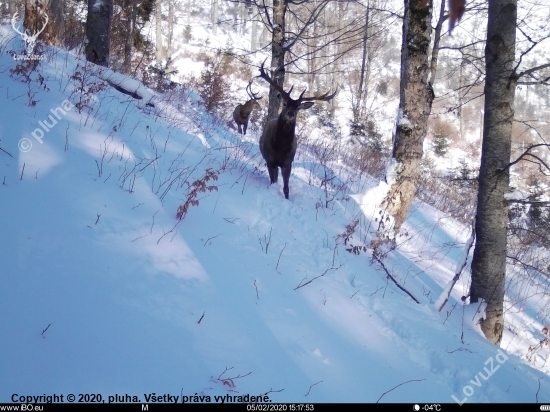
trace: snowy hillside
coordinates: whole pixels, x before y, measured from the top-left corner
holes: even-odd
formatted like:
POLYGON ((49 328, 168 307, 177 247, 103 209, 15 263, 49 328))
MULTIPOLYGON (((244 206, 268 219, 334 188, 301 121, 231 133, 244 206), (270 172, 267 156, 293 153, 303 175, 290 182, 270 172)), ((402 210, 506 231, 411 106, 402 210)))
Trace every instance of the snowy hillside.
MULTIPOLYGON (((378 182, 355 173, 342 164, 323 166, 307 159, 306 148, 300 149, 290 182, 290 201, 284 200, 281 183, 271 186, 253 134, 243 140, 202 109, 194 92, 180 94, 181 111, 151 94, 132 80, 110 75, 64 52, 50 50, 28 81, 10 72, 18 63, 6 52, 14 46, 7 45, 0 56, 0 282, 0 336, 0 402, 14 402, 13 395, 100 394, 105 403, 111 395, 134 395, 140 403, 151 393, 190 396, 254 395, 267 395, 272 402, 550 402, 550 386, 546 374, 526 363, 527 339, 543 326, 525 314, 517 321, 518 335, 506 331, 501 350, 485 340, 477 324, 476 307, 463 306, 461 296, 467 292, 467 279, 459 282, 441 313, 433 305, 454 274, 470 230, 428 206, 418 202, 406 223, 408 233, 382 263, 372 262, 369 242, 377 224, 372 212, 380 200, 378 182), (344 183, 334 198, 316 183, 329 166, 344 183), (116 90, 102 79, 124 85, 145 98, 137 100, 116 90), (175 218, 180 205, 186 205, 182 221, 175 218), (389 279, 384 269, 395 278, 404 291, 389 279), (346 228, 356 227, 346 241, 346 228)), ((3 45, 13 36, 7 27, 0 41, 3 45)))

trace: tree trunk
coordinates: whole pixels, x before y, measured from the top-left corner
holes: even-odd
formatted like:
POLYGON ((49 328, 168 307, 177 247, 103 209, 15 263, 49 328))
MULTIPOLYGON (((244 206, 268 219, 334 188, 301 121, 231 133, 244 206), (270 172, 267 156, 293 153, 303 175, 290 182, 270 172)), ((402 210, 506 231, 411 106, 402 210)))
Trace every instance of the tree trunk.
POLYGON ((108 67, 109 63, 109 45, 110 27, 113 9, 112 4, 112 0, 88 0, 88 9, 86 25, 86 36, 88 41, 85 48, 85 53, 87 61, 94 63, 101 66, 108 67))
POLYGON ((173 51, 173 36, 175 20, 175 9, 174 0, 168 0, 168 31, 167 50, 166 55, 167 53, 167 58, 171 58, 173 51))
POLYGON ((434 36, 434 45, 432 51, 430 66, 430 75, 429 80, 432 86, 435 82, 435 78, 436 78, 438 57, 440 49, 440 44, 442 27, 445 20, 449 17, 445 15, 445 1, 441 0, 440 11, 438 21, 435 29, 434 36))
POLYGON ((503 330, 503 306, 506 264, 508 209, 504 195, 509 189, 509 170, 507 166, 510 160, 512 125, 514 114, 515 80, 513 76, 515 53, 517 9, 517 0, 503 0, 499 1, 489 1, 487 39, 485 52, 486 68, 484 125, 481 163, 479 177, 479 187, 476 224, 476 242, 472 264, 472 280, 469 299, 472 303, 482 299, 487 303, 486 316, 482 322, 481 327, 487 339, 496 344, 500 343, 503 330))
POLYGON ((131 73, 132 53, 133 49, 134 37, 135 24, 136 16, 136 0, 126 0, 125 5, 125 13, 127 14, 126 27, 126 34, 124 52, 123 72, 127 73, 131 73))
POLYGON ((7 5, 8 11, 11 17, 11 14, 12 16, 14 12, 15 14, 16 9, 15 4, 15 0, 8 0, 7 5))
POLYGON ((219 13, 218 6, 219 8, 218 0, 212 0, 211 10, 211 14, 212 32, 215 37, 217 35, 217 31, 219 18, 219 13))
MULTIPOLYGON (((273 13, 272 22, 273 26, 272 33, 272 49, 271 68, 272 70, 271 77, 276 83, 282 87, 284 86, 284 63, 286 51, 283 44, 286 27, 285 26, 285 18, 287 7, 287 0, 273 0, 273 13)), ((268 113, 267 117, 268 121, 278 116, 281 100, 278 96, 279 92, 270 86, 268 113)))
POLYGON ((367 68, 367 57, 368 51, 367 46, 368 36, 370 3, 367 1, 367 7, 365 13, 365 29, 363 34, 362 45, 363 43, 362 52, 362 60, 359 83, 358 87, 358 91, 356 99, 352 105, 352 111, 354 122, 358 122, 361 117, 361 110, 363 98, 363 87, 365 79, 365 75, 367 68))
POLYGON ((162 10, 161 6, 162 0, 157 0, 155 6, 155 15, 156 41, 155 39, 156 47, 156 62, 160 65, 163 59, 162 44, 162 10))
POLYGON ((48 31, 50 35, 49 38, 49 42, 57 46, 64 46, 65 21, 64 14, 64 0, 50 0, 48 7, 48 13, 50 17, 50 20, 48 24, 50 26, 48 31))
POLYGON ((421 7, 421 0, 404 0, 404 11, 401 61, 400 104, 393 147, 392 160, 386 173, 387 182, 390 186, 387 194, 381 206, 385 213, 380 221, 379 236, 378 241, 386 242, 394 239, 406 217, 409 209, 415 197, 420 170, 420 163, 423 153, 423 143, 426 135, 428 118, 434 96, 432 87, 428 80, 428 76, 430 69, 428 58, 428 51, 430 44, 432 10, 431 3, 426 6, 421 7), (383 227, 389 219, 391 223, 389 227, 383 227))
POLYGON ((255 18, 252 17, 252 12, 248 15, 250 16, 251 26, 251 35, 250 50, 251 52, 255 52, 259 47, 258 46, 258 36, 259 38, 258 31, 258 23, 257 23, 255 18))

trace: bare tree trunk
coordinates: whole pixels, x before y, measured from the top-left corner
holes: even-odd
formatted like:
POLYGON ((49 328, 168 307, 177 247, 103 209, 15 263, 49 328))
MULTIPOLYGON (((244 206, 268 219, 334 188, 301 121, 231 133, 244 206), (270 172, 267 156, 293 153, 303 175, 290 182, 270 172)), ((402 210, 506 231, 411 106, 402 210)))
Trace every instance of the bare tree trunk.
POLYGON ((135 0, 126 0, 125 5, 125 13, 127 13, 126 28, 126 36, 125 40, 124 55, 123 70, 126 74, 131 72, 132 55, 134 35, 136 15, 136 4, 135 0))
POLYGON ((8 0, 7 5, 9 14, 12 15, 15 13, 16 9, 16 1, 14 0, 8 0))
POLYGON ((517 7, 517 0, 489 1, 487 39, 485 54, 486 66, 484 123, 482 153, 479 180, 479 187, 476 224, 476 245, 474 251, 472 265, 472 281, 470 291, 470 299, 472 303, 482 299, 487 303, 486 316, 480 325, 488 340, 496 344, 500 343, 503 330, 503 306, 506 265, 508 210, 504 195, 509 189, 509 170, 507 166, 510 161, 512 126, 514 115, 515 79, 513 75, 515 54, 517 7))
POLYGON ((404 0, 404 10, 401 64, 400 102, 391 162, 386 173, 386 178, 390 187, 381 207, 387 213, 381 220, 381 228, 378 241, 386 242, 394 239, 406 217, 417 191, 417 183, 420 172, 420 163, 423 153, 423 143, 426 135, 428 118, 434 96, 431 84, 427 81, 430 68, 428 60, 428 51, 430 44, 432 8, 431 3, 426 6, 421 7, 421 0, 404 0), (388 215, 394 220, 389 227, 384 228, 388 215))
MULTIPOLYGON (((283 46, 284 36, 286 30, 285 19, 287 8, 287 0, 273 0, 272 33, 272 51, 271 66, 272 70, 271 79, 283 88, 284 82, 284 63, 286 50, 283 46)), ((280 93, 270 85, 268 112, 267 117, 268 121, 278 116, 281 100, 278 94, 280 93)))
POLYGON ((175 9, 174 0, 168 0, 168 31, 167 52, 167 57, 170 58, 173 52, 173 37, 175 18, 175 9))
POLYGON ((57 46, 63 46, 64 44, 65 25, 64 10, 64 0, 50 0, 48 6, 48 13, 50 17, 48 30, 49 38, 49 42, 57 46))
POLYGON ((112 0, 88 0, 88 9, 86 25, 86 35, 88 42, 85 48, 85 53, 87 61, 103 66, 108 67, 109 63, 109 47, 110 27, 113 9, 112 0))
POLYGON ((435 81, 437 71, 437 67, 438 57, 440 49, 440 44, 442 27, 445 20, 449 17, 445 15, 445 0, 441 0, 440 11, 438 21, 435 29, 434 36, 434 45, 432 51, 432 55, 430 65, 430 76, 429 80, 431 85, 433 85, 435 81))
POLYGON ((163 59, 162 25, 162 9, 161 5, 163 0, 156 0, 155 9, 155 35, 156 41, 155 39, 156 45, 156 60, 157 64, 161 64, 163 59))
MULTIPOLYGON (((250 21, 251 19, 251 41, 250 50, 251 52, 255 52, 258 48, 258 36, 259 38, 258 29, 258 24, 259 24, 252 15, 250 12, 249 16, 251 16, 250 21)), ((248 9, 251 10, 253 9, 248 9)))
POLYGON ((218 0, 212 0, 211 10, 211 14, 212 32, 215 37, 217 35, 217 31, 219 18, 219 13, 218 6, 219 8, 218 0))
POLYGON ((367 7, 365 13, 365 27, 363 37, 362 60, 358 90, 357 96, 352 108, 352 112, 354 121, 358 122, 361 116, 361 109, 363 97, 363 85, 364 85, 368 51, 367 46, 368 35, 369 19, 370 3, 367 3, 367 7))
MULTIPOLYGON (((306 43, 308 57, 307 62, 308 71, 307 76, 308 89, 311 90, 314 88, 314 83, 316 79, 315 69, 316 69, 316 53, 315 49, 317 46, 316 42, 312 41, 306 43)), ((313 22, 312 28, 312 32, 314 35, 317 31, 317 22, 313 22)))

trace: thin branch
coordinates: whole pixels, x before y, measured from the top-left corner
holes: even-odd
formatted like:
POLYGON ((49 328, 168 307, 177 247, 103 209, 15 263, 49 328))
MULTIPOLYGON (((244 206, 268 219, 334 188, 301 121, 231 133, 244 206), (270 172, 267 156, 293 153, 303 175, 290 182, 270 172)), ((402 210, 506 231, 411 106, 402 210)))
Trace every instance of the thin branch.
POLYGON ((518 74, 517 77, 518 79, 524 76, 529 75, 534 72, 550 67, 550 63, 545 63, 547 64, 540 65, 524 71, 518 74))
POLYGON ((412 299, 418 304, 420 304, 420 302, 409 292, 397 282, 395 278, 391 275, 385 266, 380 258, 374 254, 373 253, 372 258, 378 262, 387 275, 388 279, 390 279, 394 282, 396 286, 407 294, 412 299))
POLYGON ((458 280, 462 272, 466 266, 468 261, 468 257, 475 240, 475 219, 474 219, 471 226, 471 234, 466 244, 466 249, 464 253, 462 263, 461 261, 460 267, 456 270, 455 275, 451 281, 451 283, 448 288, 444 291, 447 292, 447 296, 443 300, 440 305, 437 309, 440 312, 448 300, 449 297, 454 286, 458 280))
POLYGON ((323 382, 322 380, 320 381, 315 383, 310 386, 307 392, 304 396, 308 396, 313 386, 317 385, 318 384, 323 382))
POLYGON ((287 243, 286 241, 285 244, 280 253, 278 259, 275 270, 277 271, 277 270, 279 263, 282 253, 286 247, 287 243))
POLYGON ((14 156, 5 150, 1 148, 0 149, 0 150, 8 155, 13 158, 14 156))
POLYGON ((526 156, 530 156, 535 158, 538 160, 550 171, 550 167, 541 159, 529 152, 533 149, 539 147, 545 147, 550 148, 550 144, 542 143, 539 144, 537 144, 529 146, 516 160, 509 163, 509 164, 502 168, 498 169, 499 172, 502 172, 506 170, 520 161, 526 156))
POLYGON ((385 392, 380 396, 376 402, 376 403, 380 403, 379 402, 384 395, 390 392, 398 387, 403 385, 407 383, 414 382, 418 382, 426 380, 427 379, 420 379, 418 380, 410 380, 402 383, 396 386, 385 392))
POLYGON ((52 323, 50 323, 42 332, 41 334, 44 338, 44 333, 48 330, 52 323))
POLYGON ((524 268, 533 270, 547 277, 550 277, 550 273, 547 273, 536 267, 526 263, 514 256, 507 255, 506 258, 518 263, 524 268))

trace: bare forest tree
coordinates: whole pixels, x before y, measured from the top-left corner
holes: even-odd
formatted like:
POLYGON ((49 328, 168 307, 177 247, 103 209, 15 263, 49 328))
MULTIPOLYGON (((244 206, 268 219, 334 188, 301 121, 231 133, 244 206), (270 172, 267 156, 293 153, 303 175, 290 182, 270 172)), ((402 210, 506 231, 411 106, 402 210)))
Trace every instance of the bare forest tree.
POLYGON ((113 8, 112 0, 88 0, 88 9, 86 25, 86 31, 87 43, 85 49, 86 60, 104 67, 109 67, 109 49, 110 31, 113 8))
POLYGON ((386 243, 394 239, 404 221, 416 194, 418 181, 420 173, 420 163, 423 153, 423 143, 426 135, 428 118, 430 114, 434 93, 428 78, 430 71, 429 56, 428 52, 430 44, 432 11, 431 4, 423 5, 421 0, 404 0, 404 7, 403 31, 401 57, 401 78, 399 111, 393 145, 392 161, 387 172, 387 178, 389 186, 387 194, 381 205, 383 212, 379 221, 380 225, 378 238, 375 242, 375 248, 381 243, 386 243), (393 220, 388 228, 384 225, 393 220))
MULTIPOLYGON (((282 87, 285 80, 285 76, 289 68, 294 73, 308 74, 309 85, 314 85, 313 78, 319 72, 328 72, 327 67, 333 64, 342 56, 338 54, 339 45, 349 43, 347 51, 360 46, 363 29, 365 23, 360 17, 354 16, 344 25, 336 19, 329 19, 328 9, 335 12, 342 7, 344 2, 332 0, 316 0, 312 1, 294 0, 273 0, 271 7, 264 1, 253 0, 251 3, 258 12, 258 16, 271 35, 271 77, 276 84, 282 87), (325 57, 322 62, 318 61, 319 57, 325 57)), ((278 116, 281 100, 275 88, 271 86, 269 95, 268 112, 268 120, 278 116)), ((329 83, 329 87, 335 86, 329 83)))

